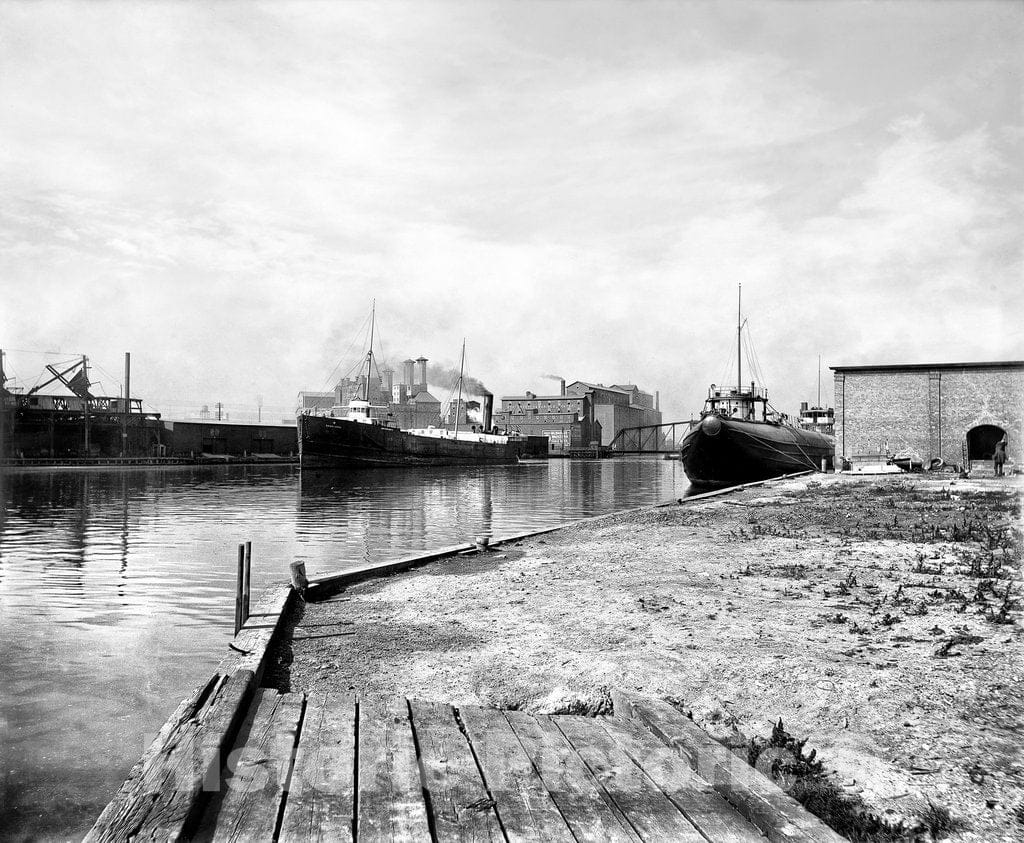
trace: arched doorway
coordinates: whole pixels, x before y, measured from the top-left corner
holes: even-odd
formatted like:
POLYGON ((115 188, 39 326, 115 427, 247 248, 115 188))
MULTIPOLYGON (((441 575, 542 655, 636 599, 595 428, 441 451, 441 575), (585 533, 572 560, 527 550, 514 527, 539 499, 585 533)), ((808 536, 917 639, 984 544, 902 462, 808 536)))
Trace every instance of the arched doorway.
POLYGON ((995 445, 1006 435, 1005 430, 995 425, 986 424, 973 427, 967 434, 968 459, 972 461, 977 460, 992 460, 995 445))

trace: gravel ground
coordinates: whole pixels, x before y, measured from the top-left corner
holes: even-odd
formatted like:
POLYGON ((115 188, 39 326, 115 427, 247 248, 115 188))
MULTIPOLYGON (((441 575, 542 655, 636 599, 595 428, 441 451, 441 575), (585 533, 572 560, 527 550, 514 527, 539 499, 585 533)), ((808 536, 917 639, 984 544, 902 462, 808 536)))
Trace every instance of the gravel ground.
POLYGON ((709 499, 605 518, 481 554, 440 561, 410 573, 354 585, 335 599, 299 608, 293 639, 282 646, 282 682, 295 690, 337 689, 550 712, 598 708, 613 687, 671 699, 725 744, 740 745, 749 737, 769 734, 776 719, 816 750, 835 780, 885 818, 915 817, 931 803, 948 808, 962 826, 950 840, 1024 840, 1024 625, 1011 586, 1021 598, 1020 482, 916 476, 861 478, 819 475, 709 499))

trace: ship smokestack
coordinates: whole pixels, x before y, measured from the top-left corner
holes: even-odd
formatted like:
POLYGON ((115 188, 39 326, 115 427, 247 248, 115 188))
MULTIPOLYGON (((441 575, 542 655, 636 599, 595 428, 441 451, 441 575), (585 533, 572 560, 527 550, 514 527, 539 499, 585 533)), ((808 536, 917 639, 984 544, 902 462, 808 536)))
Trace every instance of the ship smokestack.
POLYGON ((486 392, 482 397, 482 418, 483 428, 485 432, 490 431, 492 425, 493 407, 494 395, 486 392))

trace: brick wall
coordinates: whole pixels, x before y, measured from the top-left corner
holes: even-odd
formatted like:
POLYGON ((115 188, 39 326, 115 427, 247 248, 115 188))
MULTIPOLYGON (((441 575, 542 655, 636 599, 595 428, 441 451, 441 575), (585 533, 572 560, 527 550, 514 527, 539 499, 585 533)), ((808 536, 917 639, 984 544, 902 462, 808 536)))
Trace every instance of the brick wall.
POLYGON ((893 452, 910 446, 927 460, 940 456, 949 464, 959 464, 962 460, 962 444, 969 430, 980 424, 996 425, 1007 431, 1012 457, 1024 443, 1024 366, 1008 365, 1004 367, 943 367, 897 370, 836 371, 835 376, 836 438, 838 451, 848 458, 863 454, 893 452))

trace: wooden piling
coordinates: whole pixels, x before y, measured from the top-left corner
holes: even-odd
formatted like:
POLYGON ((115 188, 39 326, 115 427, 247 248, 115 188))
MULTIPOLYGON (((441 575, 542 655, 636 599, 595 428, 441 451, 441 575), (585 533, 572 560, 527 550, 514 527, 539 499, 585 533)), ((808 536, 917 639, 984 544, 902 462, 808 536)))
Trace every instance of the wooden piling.
POLYGON ((243 609, 242 592, 242 586, 244 574, 245 545, 240 543, 238 547, 237 573, 235 603, 235 621, 234 632, 236 636, 242 627, 243 623, 242 614, 243 609))
POLYGON ((242 625, 246 623, 250 615, 251 575, 251 559, 252 541, 245 542, 244 574, 242 590, 242 625))
POLYGON ((290 564, 291 582, 293 589, 303 594, 308 584, 304 562, 299 561, 290 564))

